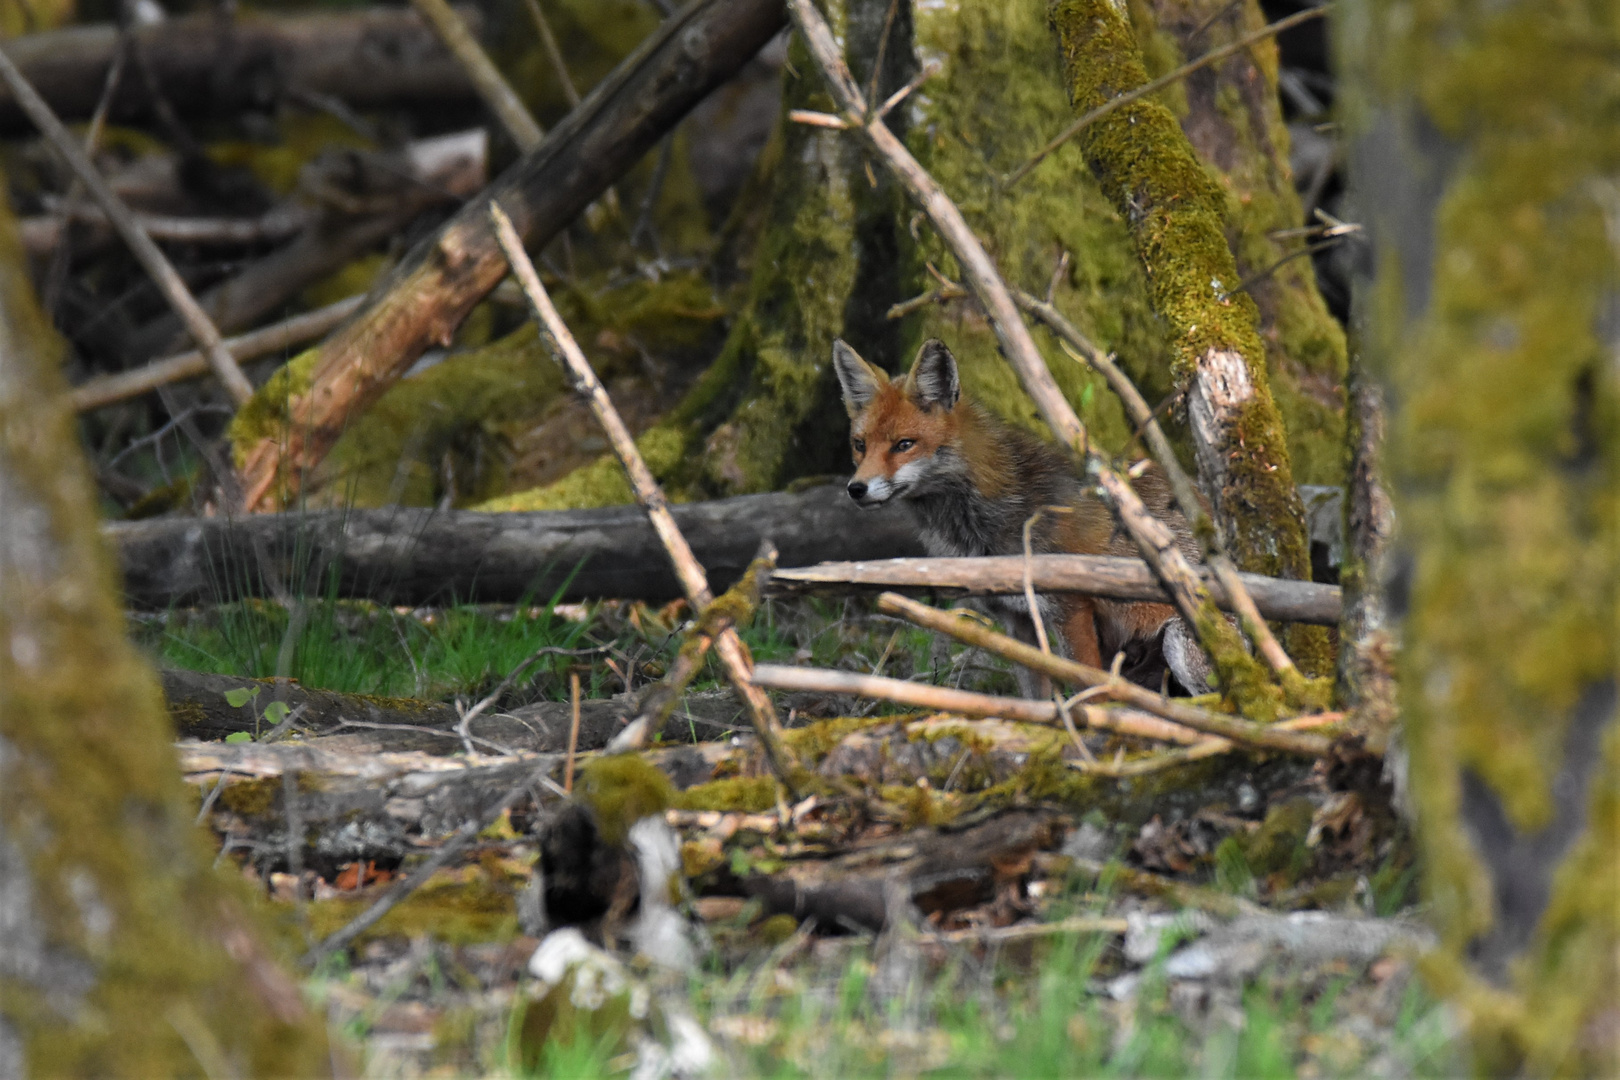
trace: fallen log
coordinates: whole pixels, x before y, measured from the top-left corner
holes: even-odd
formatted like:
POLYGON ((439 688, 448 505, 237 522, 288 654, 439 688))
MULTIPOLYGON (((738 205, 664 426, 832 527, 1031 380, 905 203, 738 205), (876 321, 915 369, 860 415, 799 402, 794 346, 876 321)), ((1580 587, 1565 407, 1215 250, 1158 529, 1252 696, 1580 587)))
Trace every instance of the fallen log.
POLYGON ((786 18, 780 0, 697 0, 669 18, 607 77, 532 151, 515 163, 477 200, 412 249, 377 292, 375 302, 321 348, 307 391, 291 396, 285 438, 271 436, 248 450, 242 471, 249 509, 274 510, 296 495, 300 483, 338 440, 351 417, 373 403, 434 343, 447 341, 468 313, 509 271, 489 217, 488 203, 499 202, 525 245, 542 246, 649 150, 699 101, 743 67, 781 28, 786 18))
MULTIPOLYGON (((358 109, 425 106, 477 100, 469 80, 426 23, 413 11, 379 8, 361 11, 280 16, 256 13, 250 17, 223 19, 211 14, 172 19, 134 30, 144 60, 164 97, 181 115, 234 116, 245 111, 268 112, 287 99, 333 96, 358 109)), ((64 121, 87 120, 95 109, 119 44, 119 28, 106 23, 24 36, 5 42, 6 52, 64 121)), ((143 79, 125 75, 109 102, 108 120, 122 125, 153 121, 152 100, 143 79)), ((0 134, 15 135, 32 130, 9 92, 0 88, 0 134)), ((478 19, 477 9, 466 7, 463 18, 478 19)))
MULTIPOLYGON (((646 515, 638 506, 570 511, 494 514, 409 508, 208 518, 164 518, 108 524, 104 531, 118 551, 129 606, 156 609, 268 595, 272 572, 307 594, 367 598, 387 603, 510 602, 526 599, 618 597, 660 601, 680 596, 680 587, 646 515), (273 566, 260 568, 255 547, 261 547, 273 566), (309 580, 315 566, 327 568, 319 581, 309 580)), ((749 564, 764 538, 778 546, 781 564, 795 566, 867 555, 886 557, 920 554, 912 523, 905 513, 862 512, 838 486, 821 486, 801 493, 754 495, 671 507, 675 519, 717 589, 729 588, 749 564)))
MULTIPOLYGON (((911 558, 825 563, 809 567, 776 570, 770 578, 767 593, 780 596, 835 592, 864 593, 879 590, 920 590, 943 595, 1020 595, 1024 592, 1026 560, 1018 555, 976 558, 911 558)), ((1141 559, 1115 556, 1037 555, 1028 560, 1031 584, 1038 593, 1076 592, 1118 600, 1168 602, 1160 582, 1141 559)), ((1281 621, 1336 625, 1341 613, 1340 588, 1332 585, 1240 574, 1263 617, 1281 621)), ((1206 567, 1198 570, 1219 607, 1231 610, 1225 591, 1206 567)))
MULTIPOLYGON (((293 725, 300 734, 320 738, 323 744, 356 753, 411 752, 442 756, 461 753, 465 747, 457 731, 458 715, 450 703, 310 689, 290 680, 278 689, 274 680, 166 669, 160 675, 170 714, 180 738, 217 742, 235 733, 264 734, 271 726, 255 719, 271 700, 282 700, 295 715, 293 725), (260 694, 245 706, 231 706, 224 695, 233 690, 257 688, 260 694)), ((502 712, 479 715, 468 727, 476 749, 559 754, 567 749, 572 706, 565 701, 539 701, 502 712)), ((749 718, 729 690, 691 692, 683 695, 653 735, 663 744, 689 743, 749 729, 749 718)), ((627 718, 637 713, 636 697, 620 694, 614 698, 581 700, 578 750, 600 750, 621 731, 627 718)), ((815 695, 782 695, 783 704, 807 711, 823 699, 815 695)))

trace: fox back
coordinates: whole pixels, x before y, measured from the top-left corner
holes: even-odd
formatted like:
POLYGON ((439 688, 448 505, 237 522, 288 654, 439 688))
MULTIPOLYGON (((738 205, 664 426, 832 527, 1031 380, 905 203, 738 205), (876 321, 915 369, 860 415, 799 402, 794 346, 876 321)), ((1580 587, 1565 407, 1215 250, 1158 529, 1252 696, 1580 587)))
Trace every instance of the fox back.
MULTIPOLYGON (((850 496, 865 509, 899 500, 914 512, 925 549, 939 557, 1022 554, 1024 526, 1033 517, 1029 543, 1033 553, 1137 555, 1135 544, 1116 528, 1110 511, 1075 474, 1057 449, 1031 435, 1006 426, 962 394, 956 360, 944 343, 931 339, 921 347, 908 374, 893 380, 841 341, 834 342, 833 359, 851 424, 851 444, 856 470, 847 487, 850 496)), ((1168 604, 1122 602, 1069 594, 1041 598, 1042 619, 1059 628, 1073 658, 1098 667, 1121 651, 1144 677, 1155 670, 1157 634, 1176 614, 1168 604)), ((1171 526, 1183 551, 1196 560, 1198 550, 1161 474, 1151 466, 1132 484, 1152 512, 1171 526)), ((1007 597, 998 602, 1017 636, 1029 641, 1034 635, 1024 599, 1007 597)), ((1178 680, 1191 690, 1203 690, 1197 665, 1173 664, 1178 680)))

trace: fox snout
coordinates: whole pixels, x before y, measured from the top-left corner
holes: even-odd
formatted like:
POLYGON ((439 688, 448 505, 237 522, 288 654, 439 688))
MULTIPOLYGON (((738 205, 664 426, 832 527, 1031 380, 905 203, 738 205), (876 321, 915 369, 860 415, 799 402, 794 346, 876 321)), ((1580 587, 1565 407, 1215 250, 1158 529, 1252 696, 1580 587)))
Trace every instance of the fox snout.
POLYGON ((846 489, 851 498, 863 508, 876 508, 886 503, 895 493, 893 484, 885 477, 872 477, 867 479, 855 478, 849 482, 846 489))

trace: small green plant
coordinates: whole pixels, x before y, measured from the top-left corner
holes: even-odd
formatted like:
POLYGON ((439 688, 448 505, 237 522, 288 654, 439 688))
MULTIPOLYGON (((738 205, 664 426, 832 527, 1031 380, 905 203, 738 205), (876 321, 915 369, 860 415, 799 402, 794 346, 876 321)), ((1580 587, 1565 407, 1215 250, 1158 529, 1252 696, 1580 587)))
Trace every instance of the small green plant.
MULTIPOLYGON (((228 743, 243 743, 255 741, 261 737, 263 725, 272 730, 283 722, 292 711, 284 701, 274 700, 267 703, 263 709, 254 711, 254 730, 251 734, 245 731, 233 732, 223 740, 228 743)), ((239 708, 248 705, 259 697, 263 686, 256 686, 249 688, 236 688, 223 693, 227 701, 232 707, 239 708)))

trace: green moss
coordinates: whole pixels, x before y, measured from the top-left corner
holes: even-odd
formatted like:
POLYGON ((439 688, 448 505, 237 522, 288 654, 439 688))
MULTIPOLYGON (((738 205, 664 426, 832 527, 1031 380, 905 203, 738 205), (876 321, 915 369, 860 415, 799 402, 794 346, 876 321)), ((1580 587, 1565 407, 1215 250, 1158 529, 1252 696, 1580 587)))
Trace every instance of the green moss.
POLYGON ((680 809, 699 810, 758 812, 774 809, 778 801, 779 786, 772 776, 736 777, 712 781, 694 786, 679 793, 675 798, 674 806, 680 809))
POLYGON ((594 757, 582 767, 576 787, 576 796, 592 810, 599 834, 610 845, 621 846, 625 843, 630 827, 644 817, 662 812, 675 804, 676 792, 666 775, 633 753, 594 757))
POLYGON ((1315 812, 1314 804, 1307 798, 1297 798, 1271 807, 1260 827, 1242 845, 1244 856, 1250 867, 1258 874, 1268 874, 1301 869, 1308 855, 1305 845, 1315 812))
POLYGON ((763 945, 770 946, 780 945, 790 939, 798 931, 798 921, 790 914, 777 914, 764 919, 758 926, 755 932, 758 939, 763 945))
MULTIPOLYGON (((477 870, 472 873, 454 871, 437 880, 430 880, 397 905, 356 940, 356 944, 388 937, 414 938, 428 936, 444 944, 461 945, 510 940, 518 935, 515 892, 506 882, 494 882, 477 870)), ((376 898, 369 895, 353 899, 335 899, 313 902, 307 906, 311 934, 321 939, 339 930, 370 907, 376 898)))

